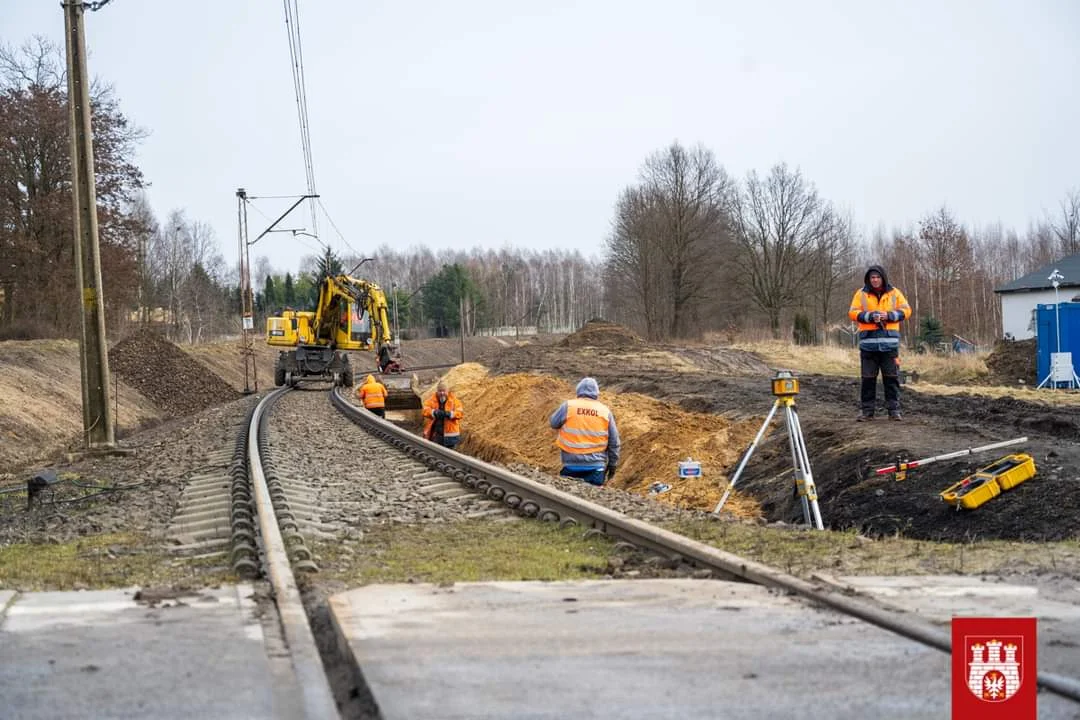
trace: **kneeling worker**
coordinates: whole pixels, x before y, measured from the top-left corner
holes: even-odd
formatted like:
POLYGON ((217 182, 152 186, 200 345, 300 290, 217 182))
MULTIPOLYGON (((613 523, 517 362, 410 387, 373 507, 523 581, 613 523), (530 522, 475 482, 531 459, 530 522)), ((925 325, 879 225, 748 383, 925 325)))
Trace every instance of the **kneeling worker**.
POLYGON ((425 423, 423 434, 425 438, 449 448, 454 448, 460 440, 460 422, 463 417, 463 403, 449 390, 445 381, 440 381, 437 386, 436 392, 432 394, 424 405, 423 412, 425 423))
POLYGON ((592 485, 601 486, 615 474, 620 455, 620 440, 614 415, 606 405, 598 400, 599 390, 597 381, 589 376, 578 382, 575 399, 563 402, 550 418, 550 426, 559 431, 555 443, 561 449, 562 475, 581 479, 592 485))
POLYGON ((357 388, 356 393, 365 408, 374 414, 385 419, 385 402, 388 395, 388 391, 384 385, 376 380, 373 375, 369 374, 366 379, 364 384, 357 388))

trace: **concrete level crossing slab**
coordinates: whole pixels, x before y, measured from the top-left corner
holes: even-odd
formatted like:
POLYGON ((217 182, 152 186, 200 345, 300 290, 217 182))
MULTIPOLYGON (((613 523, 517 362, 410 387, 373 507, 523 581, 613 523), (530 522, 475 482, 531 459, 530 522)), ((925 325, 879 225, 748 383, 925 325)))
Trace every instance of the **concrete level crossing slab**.
POLYGON ((298 709, 288 695, 296 686, 280 660, 270 656, 250 585, 239 585, 186 593, 144 593, 138 601, 135 589, 97 591, 14 593, 0 590, 0 717, 40 720, 66 718, 154 718, 158 720, 198 718, 296 718, 298 709))
MULTIPOLYGON (((332 596, 329 607, 343 647, 358 666, 386 720, 530 718, 715 718, 755 720, 802 718, 861 720, 871 717, 941 720, 950 709, 950 656, 880 629, 754 585, 721 581, 639 580, 631 581, 462 583, 447 587, 417 584, 373 585, 332 596)), ((1039 718, 1075 720, 1080 705, 1041 693, 1039 718)))
POLYGON ((1056 588, 1044 588, 1021 582, 1011 582, 1001 577, 959 576, 844 576, 838 577, 820 576, 827 582, 871 597, 885 604, 904 608, 934 622, 944 625, 954 617, 1037 617, 1038 670, 1080 680, 1080 582, 1063 578, 1056 588))

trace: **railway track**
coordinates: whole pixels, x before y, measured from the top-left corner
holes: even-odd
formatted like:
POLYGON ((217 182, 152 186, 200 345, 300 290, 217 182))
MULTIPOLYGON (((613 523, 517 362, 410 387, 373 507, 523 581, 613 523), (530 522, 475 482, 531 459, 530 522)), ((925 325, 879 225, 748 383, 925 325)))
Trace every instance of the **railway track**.
MULTIPOLYGON (((173 537, 192 541, 177 546, 190 552, 203 551, 229 552, 236 573, 248 577, 263 575, 270 581, 295 670, 304 692, 303 703, 308 717, 338 717, 333 695, 294 574, 317 572, 317 563, 306 543, 309 537, 345 539, 355 531, 356 518, 365 512, 363 490, 344 493, 349 480, 321 477, 294 458, 278 460, 268 423, 273 406, 294 390, 287 387, 272 392, 251 410, 227 464, 222 452, 208 457, 208 472, 199 474, 186 489, 181 511, 175 520, 173 537)), ((716 578, 754 583, 788 593, 947 653, 951 650, 950 634, 934 624, 846 589, 805 580, 638 520, 492 464, 435 445, 352 404, 345 393, 335 387, 328 399, 340 414, 363 429, 350 444, 361 467, 365 457, 391 455, 394 471, 384 479, 385 492, 395 492, 396 483, 408 480, 409 496, 421 503, 454 503, 466 516, 512 521, 525 517, 604 534, 675 562, 687 562, 716 578)), ((1080 702, 1080 681, 1048 672, 1038 672, 1038 685, 1051 692, 1080 702)))

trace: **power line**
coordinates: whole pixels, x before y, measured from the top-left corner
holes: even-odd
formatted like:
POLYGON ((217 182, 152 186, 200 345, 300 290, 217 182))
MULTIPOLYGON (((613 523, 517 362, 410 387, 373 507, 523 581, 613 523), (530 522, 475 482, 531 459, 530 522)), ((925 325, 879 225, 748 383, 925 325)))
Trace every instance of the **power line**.
MULTIPOLYGON (((311 146, 310 129, 306 92, 306 82, 304 74, 302 46, 300 32, 299 10, 295 0, 283 0, 293 78, 301 136, 302 151, 304 158, 308 195, 317 196, 311 146)), ((313 234, 318 235, 317 217, 314 202, 310 206, 313 234)))
POLYGON ((335 223, 323 204, 320 197, 318 201, 319 206, 322 210, 330 224, 341 240, 350 251, 359 256, 360 254, 357 250, 350 245, 335 223))

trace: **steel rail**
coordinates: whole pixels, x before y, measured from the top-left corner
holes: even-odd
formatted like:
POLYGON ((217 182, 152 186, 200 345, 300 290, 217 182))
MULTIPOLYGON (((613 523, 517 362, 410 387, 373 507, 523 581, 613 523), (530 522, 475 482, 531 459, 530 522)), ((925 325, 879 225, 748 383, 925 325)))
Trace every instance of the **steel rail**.
MULTIPOLYGON (((771 567, 733 554, 635 519, 620 513, 431 442, 353 405, 338 388, 331 393, 331 402, 345 415, 370 431, 496 500, 503 500, 526 513, 547 520, 574 523, 599 529, 603 532, 672 559, 683 558, 724 578, 745 581, 789 592, 947 653, 952 653, 951 636, 928 621, 907 617, 903 612, 882 607, 871 599, 854 598, 842 591, 804 580, 771 567)), ((1037 674, 1038 684, 1050 691, 1080 702, 1080 680, 1042 671, 1037 674)))
POLYGON ((279 527, 263 469, 259 446, 259 428, 265 412, 291 388, 284 387, 272 392, 260 401, 251 418, 247 446, 249 468, 266 564, 275 596, 275 600, 290 654, 291 662, 301 691, 305 717, 314 720, 341 718, 307 616, 279 527))

